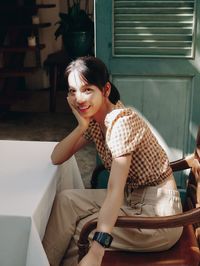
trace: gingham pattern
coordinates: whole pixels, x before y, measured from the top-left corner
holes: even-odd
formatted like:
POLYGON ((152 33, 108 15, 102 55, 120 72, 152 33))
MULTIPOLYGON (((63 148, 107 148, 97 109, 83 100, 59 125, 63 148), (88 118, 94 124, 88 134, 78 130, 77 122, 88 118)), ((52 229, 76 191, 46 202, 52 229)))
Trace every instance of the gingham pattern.
POLYGON ((99 125, 96 121, 91 121, 88 128, 84 134, 84 137, 88 140, 94 141, 97 150, 106 168, 110 170, 112 162, 112 158, 114 158, 132 153, 132 159, 127 181, 128 187, 132 189, 149 185, 156 185, 160 183, 172 173, 166 154, 143 119, 131 108, 126 108, 119 102, 118 102, 115 109, 106 116, 105 120, 105 124, 107 128, 106 137, 105 139, 99 125))

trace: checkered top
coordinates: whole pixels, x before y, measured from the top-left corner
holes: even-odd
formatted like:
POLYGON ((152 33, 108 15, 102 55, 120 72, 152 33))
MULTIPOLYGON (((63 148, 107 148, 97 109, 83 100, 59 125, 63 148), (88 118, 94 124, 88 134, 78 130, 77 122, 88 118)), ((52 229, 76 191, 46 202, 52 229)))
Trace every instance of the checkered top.
POLYGON ((112 158, 114 158, 128 154, 132 154, 131 166, 130 167, 127 182, 128 187, 133 189, 145 186, 150 186, 159 184, 170 175, 172 171, 166 154, 162 147, 161 147, 144 120, 135 112, 133 108, 125 108, 120 101, 118 102, 115 107, 105 118, 105 125, 107 129, 106 136, 105 138, 97 121, 92 120, 89 125, 88 129, 85 131, 84 136, 86 139, 94 142, 98 153, 105 167, 110 171, 112 162, 112 158))

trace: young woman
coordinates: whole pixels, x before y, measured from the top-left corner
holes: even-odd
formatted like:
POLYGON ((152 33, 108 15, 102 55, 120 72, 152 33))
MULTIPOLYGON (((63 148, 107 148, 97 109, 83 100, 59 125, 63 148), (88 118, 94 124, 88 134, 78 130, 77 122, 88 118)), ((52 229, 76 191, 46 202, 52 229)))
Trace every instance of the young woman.
POLYGON ((67 99, 72 110, 78 122, 77 127, 56 146, 52 154, 52 163, 61 164, 67 160, 90 141, 94 142, 99 155, 105 166, 110 172, 109 181, 107 189, 83 189, 65 190, 56 196, 43 243, 49 261, 52 266, 64 265, 71 266, 77 265, 77 245, 78 235, 84 223, 91 218, 98 216, 98 223, 89 252, 78 265, 83 266, 100 266, 104 253, 105 247, 119 248, 127 250, 144 251, 159 251, 168 249, 176 243, 182 232, 182 228, 153 230, 141 229, 113 229, 116 220, 118 215, 165 216, 182 212, 181 202, 167 156, 143 119, 131 108, 126 108, 120 101, 120 95, 116 88, 109 80, 109 73, 103 62, 94 57, 82 57, 72 62, 67 68, 65 74, 68 84, 69 91, 67 99))

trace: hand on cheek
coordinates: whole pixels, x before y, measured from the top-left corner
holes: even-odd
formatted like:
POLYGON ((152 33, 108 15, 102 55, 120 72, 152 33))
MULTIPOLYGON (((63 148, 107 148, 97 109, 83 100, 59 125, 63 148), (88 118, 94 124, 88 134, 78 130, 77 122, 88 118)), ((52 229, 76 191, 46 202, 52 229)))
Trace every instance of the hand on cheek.
POLYGON ((80 126, 85 129, 87 129, 88 126, 91 119, 89 118, 84 118, 80 113, 77 108, 74 104, 73 100, 71 96, 68 96, 67 99, 68 102, 70 107, 78 122, 79 126, 80 126))

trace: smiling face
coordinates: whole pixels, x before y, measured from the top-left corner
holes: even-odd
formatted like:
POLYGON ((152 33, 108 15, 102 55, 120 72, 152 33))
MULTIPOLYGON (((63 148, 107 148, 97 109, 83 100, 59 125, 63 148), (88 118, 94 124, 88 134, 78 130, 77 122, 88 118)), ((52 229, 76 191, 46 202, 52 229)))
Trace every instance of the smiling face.
POLYGON ((104 108, 105 101, 106 99, 102 92, 97 86, 90 84, 89 84, 82 78, 81 78, 79 73, 75 70, 69 74, 68 78, 69 90, 69 94, 68 94, 73 105, 80 114, 85 117, 90 118, 94 118, 100 116, 102 111, 104 108))

